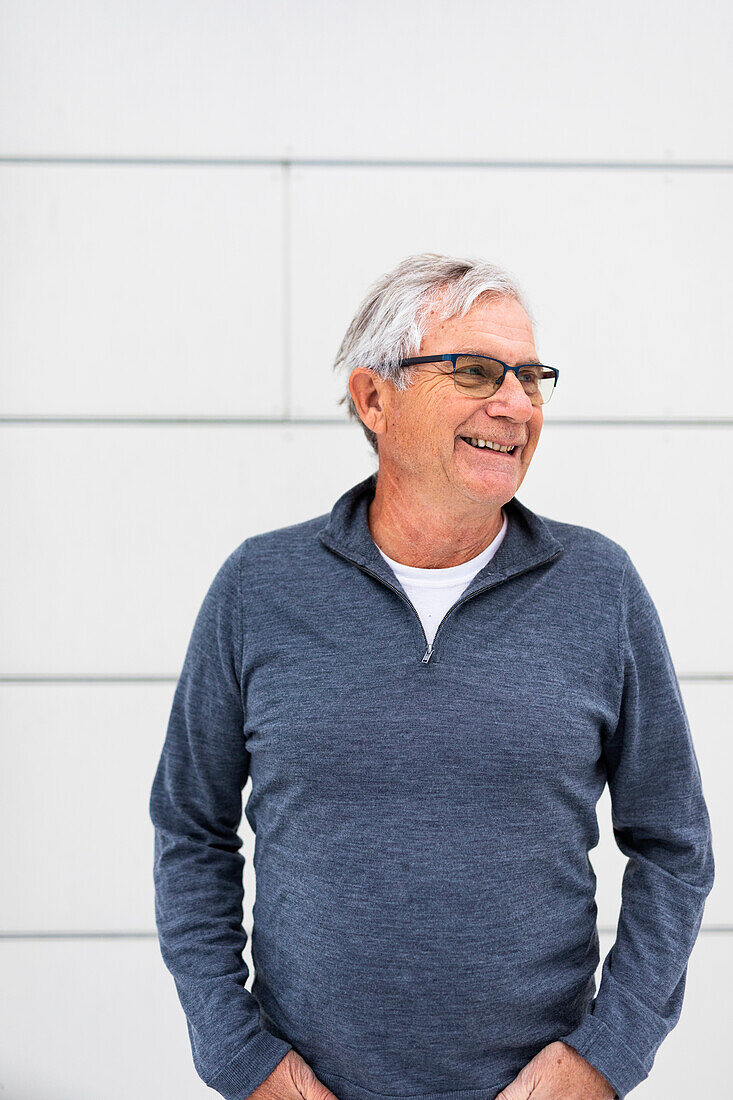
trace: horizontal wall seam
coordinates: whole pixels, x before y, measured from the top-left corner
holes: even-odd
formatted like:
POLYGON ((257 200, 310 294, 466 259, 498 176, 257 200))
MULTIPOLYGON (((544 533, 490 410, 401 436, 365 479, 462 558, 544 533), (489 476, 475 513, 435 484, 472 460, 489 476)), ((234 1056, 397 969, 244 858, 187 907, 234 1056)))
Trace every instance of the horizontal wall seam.
MULTIPOLYGON (((12 931, 10 932, 0 932, 0 939, 8 941, 13 940, 62 940, 66 939, 85 940, 114 939, 135 939, 152 940, 157 939, 157 931, 135 931, 131 932, 121 931, 67 931, 29 932, 12 931)), ((707 927, 703 924, 700 929, 700 935, 711 934, 729 934, 733 932, 733 924, 713 925, 707 927)), ((616 930, 616 925, 599 925, 597 927, 600 934, 613 934, 616 930)))
POLYGON ((220 167, 398 168, 511 169, 545 170, 550 169, 672 171, 730 171, 733 167, 733 161, 614 160, 532 159, 527 160, 501 159, 440 158, 279 157, 147 156, 114 156, 35 154, 15 155, 0 155, 0 164, 15 165, 112 165, 220 167))
MULTIPOLYGON (((254 416, 158 415, 29 415, 19 414, 15 415, 0 415, 0 425, 13 425, 17 424, 37 426, 54 424, 65 425, 157 425, 214 426, 219 425, 296 427, 301 426, 326 426, 333 427, 358 426, 348 418, 295 416, 289 417, 281 416, 259 417, 254 416)), ((544 421, 544 429, 555 425, 566 427, 695 427, 733 427, 733 416, 727 417, 553 417, 544 421)))

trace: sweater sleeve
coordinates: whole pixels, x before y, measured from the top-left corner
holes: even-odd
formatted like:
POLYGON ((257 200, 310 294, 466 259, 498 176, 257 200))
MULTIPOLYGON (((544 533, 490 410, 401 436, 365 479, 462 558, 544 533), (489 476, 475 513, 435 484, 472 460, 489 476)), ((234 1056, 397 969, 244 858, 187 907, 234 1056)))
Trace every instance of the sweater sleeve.
POLYGON ((244 1100, 269 1074, 292 1047, 261 1026, 258 1002, 245 987, 249 972, 241 956, 248 940, 242 926, 244 859, 237 831, 242 817, 242 790, 248 778, 249 758, 244 736, 244 717, 241 687, 242 628, 241 624, 241 547, 227 558, 212 581, 197 616, 175 692, 162 751, 152 785, 148 809, 154 828, 155 915, 162 958, 172 975, 186 1019, 195 1069, 203 1081, 227 1100, 244 1100))
POLYGON ((664 632, 656 608, 628 553, 623 569, 619 643, 621 701, 617 726, 604 740, 603 753, 612 806, 612 824, 617 845, 628 858, 622 881, 622 897, 615 942, 604 960, 598 994, 579 1026, 563 1039, 604 1075, 621 1099, 650 1074, 658 1047, 680 1018, 690 954, 700 929, 705 902, 714 882, 714 863, 710 822, 688 720, 664 632))

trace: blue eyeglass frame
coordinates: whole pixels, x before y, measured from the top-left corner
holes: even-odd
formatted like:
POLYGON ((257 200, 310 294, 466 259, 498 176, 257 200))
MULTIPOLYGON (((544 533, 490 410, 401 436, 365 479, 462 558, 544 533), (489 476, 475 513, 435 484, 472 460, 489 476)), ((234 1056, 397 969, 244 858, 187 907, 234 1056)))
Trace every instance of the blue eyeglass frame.
POLYGON ((457 359, 468 356, 478 359, 485 359, 499 363, 503 368, 502 377, 496 392, 498 391, 503 383, 507 371, 513 371, 517 378, 517 372, 524 367, 532 366, 533 367, 540 366, 545 370, 553 372, 554 378, 553 387, 549 398, 542 404, 547 405, 555 390, 559 376, 559 369, 540 363, 523 363, 512 366, 494 357, 473 353, 461 352, 463 353, 448 353, 437 355, 410 357, 400 360, 399 367, 405 367, 430 362, 451 362, 454 385, 457 359))

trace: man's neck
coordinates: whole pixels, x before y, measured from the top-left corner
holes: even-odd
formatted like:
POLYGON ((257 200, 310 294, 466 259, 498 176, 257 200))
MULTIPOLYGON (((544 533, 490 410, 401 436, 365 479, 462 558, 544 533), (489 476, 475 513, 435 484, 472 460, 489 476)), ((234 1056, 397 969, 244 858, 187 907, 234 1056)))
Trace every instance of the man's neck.
POLYGON ((446 516, 429 507, 408 506, 404 496, 394 497, 380 492, 378 482, 377 489, 368 509, 368 523, 372 539, 387 556, 405 565, 422 568, 446 568, 465 563, 482 552, 500 532, 504 519, 501 507, 481 515, 465 516, 462 520, 453 515, 446 516))

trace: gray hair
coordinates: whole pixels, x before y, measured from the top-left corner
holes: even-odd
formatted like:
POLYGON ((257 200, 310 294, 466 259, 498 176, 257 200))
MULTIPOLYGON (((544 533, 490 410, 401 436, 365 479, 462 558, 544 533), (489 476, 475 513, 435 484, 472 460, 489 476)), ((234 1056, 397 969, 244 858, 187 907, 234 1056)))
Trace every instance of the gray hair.
MULTIPOLYGON (((463 259, 435 253, 422 253, 410 256, 371 285, 346 331, 333 365, 334 370, 344 370, 347 380, 355 366, 366 367, 384 380, 390 379, 399 391, 405 391, 413 381, 414 371, 398 367, 400 359, 417 354, 427 326, 427 317, 430 307, 438 303, 439 316, 445 320, 457 315, 463 316, 479 298, 489 300, 511 296, 523 307, 534 328, 535 322, 523 292, 511 273, 492 263, 476 259, 463 259)), ((377 435, 365 425, 359 416, 347 386, 346 392, 337 403, 346 405, 348 415, 361 425, 371 447, 378 454, 377 435)))

